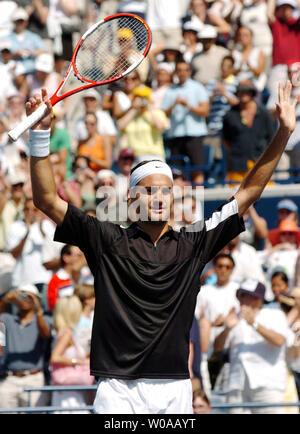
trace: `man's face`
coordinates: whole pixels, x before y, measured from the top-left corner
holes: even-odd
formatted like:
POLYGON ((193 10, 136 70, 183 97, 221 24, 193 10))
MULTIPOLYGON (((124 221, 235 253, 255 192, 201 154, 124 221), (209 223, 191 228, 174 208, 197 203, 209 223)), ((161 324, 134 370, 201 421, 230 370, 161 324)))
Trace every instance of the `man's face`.
POLYGON ((123 156, 118 159, 118 164, 120 172, 127 175, 130 173, 133 164, 134 158, 135 157, 127 156, 123 156))
POLYGON ((228 281, 233 270, 233 265, 232 261, 228 258, 223 257, 218 259, 215 265, 215 268, 219 284, 220 283, 226 282, 228 281))
POLYGON ((191 72, 190 67, 188 64, 181 62, 176 65, 176 71, 175 71, 180 83, 184 83, 190 78, 191 72))
POLYGON ((32 200, 28 200, 25 202, 24 209, 24 213, 25 219, 31 223, 33 223, 36 219, 38 213, 38 209, 34 206, 34 204, 32 200))
POLYGON ((222 63, 221 68, 222 77, 225 78, 229 76, 229 75, 233 73, 233 64, 231 60, 229 59, 224 59, 222 63))
POLYGON ((172 189, 173 185, 172 182, 168 176, 159 174, 149 175, 140 181, 137 187, 135 198, 128 199, 130 204, 136 201, 134 200, 139 200, 140 208, 142 208, 141 212, 142 220, 144 220, 143 215, 148 222, 167 222, 170 217, 170 210, 173 203, 173 193, 172 189))

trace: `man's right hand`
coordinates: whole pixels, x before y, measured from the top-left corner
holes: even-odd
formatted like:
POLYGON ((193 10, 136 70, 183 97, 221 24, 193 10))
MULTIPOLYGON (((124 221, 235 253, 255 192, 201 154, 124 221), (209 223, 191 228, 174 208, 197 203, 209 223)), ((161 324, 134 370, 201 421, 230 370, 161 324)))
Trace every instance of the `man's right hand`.
POLYGON ((32 97, 29 100, 26 104, 26 115, 28 116, 32 113, 44 102, 47 106, 47 111, 43 118, 34 125, 31 129, 34 130, 46 130, 50 129, 52 120, 54 116, 52 106, 50 101, 48 97, 46 89, 43 88, 41 92, 41 96, 40 94, 36 94, 32 97))

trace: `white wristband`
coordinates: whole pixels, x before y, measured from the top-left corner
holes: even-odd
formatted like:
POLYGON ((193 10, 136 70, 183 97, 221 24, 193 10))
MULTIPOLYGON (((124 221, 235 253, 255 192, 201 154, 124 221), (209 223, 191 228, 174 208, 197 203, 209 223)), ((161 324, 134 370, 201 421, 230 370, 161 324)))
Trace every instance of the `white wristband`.
POLYGON ((49 155, 50 151, 50 129, 46 130, 34 130, 30 129, 29 132, 29 141, 30 155, 34 157, 46 157, 49 155))

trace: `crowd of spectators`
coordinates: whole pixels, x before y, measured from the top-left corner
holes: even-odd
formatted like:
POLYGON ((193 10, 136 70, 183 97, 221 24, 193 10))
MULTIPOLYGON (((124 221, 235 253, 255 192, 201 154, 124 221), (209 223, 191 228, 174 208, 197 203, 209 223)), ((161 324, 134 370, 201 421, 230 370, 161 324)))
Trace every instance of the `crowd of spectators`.
MULTIPOLYGON (((25 102, 44 86, 52 96, 62 79, 78 38, 90 25, 107 16, 121 12, 135 13, 146 20, 152 32, 153 42, 149 55, 139 67, 123 79, 107 86, 87 90, 72 96, 56 105, 51 129, 50 156, 59 196, 97 218, 97 206, 107 200, 101 187, 114 188, 118 194, 108 200, 113 222, 128 224, 128 215, 123 213, 131 167, 143 160, 157 159, 173 163, 174 184, 179 187, 201 185, 214 174, 213 184, 238 185, 268 144, 276 131, 277 123, 275 107, 278 81, 292 80, 294 98, 298 98, 300 86, 300 5, 294 0, 31 0, 8 1, 0 0, 0 322, 6 326, 6 344, 1 346, 3 332, 0 328, 0 408, 26 405, 24 387, 52 383, 51 366, 57 364, 72 366, 85 364, 88 357, 94 299, 93 277, 79 248, 52 241, 56 226, 33 205, 29 173, 28 131, 12 144, 7 133, 25 117, 25 102), (213 154, 209 173, 205 172, 207 146, 213 154), (195 167, 190 174, 183 171, 186 160, 195 167), (221 179, 218 167, 226 165, 226 179, 221 179)), ((265 219, 252 206, 244 217, 246 231, 234 240, 204 269, 195 315, 200 332, 197 346, 193 337, 194 352, 201 347, 201 365, 190 374, 200 380, 194 383, 194 409, 202 407, 209 413, 212 388, 226 393, 229 401, 235 404, 246 400, 276 402, 285 400, 288 393, 300 402, 300 347, 297 338, 300 328, 300 271, 298 206, 286 198, 277 204, 278 224, 271 232, 265 219)), ((171 219, 177 229, 192 222, 196 213, 195 198, 192 192, 183 205, 176 195, 171 219), (186 212, 180 222, 176 216, 184 207, 186 212)), ((300 169, 300 129, 297 115, 297 125, 279 165, 282 170, 300 169)), ((90 403, 92 398, 81 393, 57 393, 52 396, 52 404, 69 407, 90 403)), ((31 405, 41 405, 46 395, 35 393, 31 405)))

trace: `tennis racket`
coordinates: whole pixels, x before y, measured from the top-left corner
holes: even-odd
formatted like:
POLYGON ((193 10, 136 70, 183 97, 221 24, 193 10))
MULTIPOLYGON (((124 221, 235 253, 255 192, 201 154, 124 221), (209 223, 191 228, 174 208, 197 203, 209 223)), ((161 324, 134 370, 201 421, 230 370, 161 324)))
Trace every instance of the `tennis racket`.
MULTIPOLYGON (((118 14, 106 18, 90 27, 76 45, 68 70, 63 80, 54 94, 50 98, 51 104, 54 105, 65 98, 73 94, 89 88, 110 83, 122 78, 138 67, 149 51, 151 44, 151 32, 145 21, 139 17, 132 14, 118 14), (75 86, 72 90, 67 90, 63 93, 72 73, 74 74, 77 80, 75 86)), ((7 134, 14 142, 29 128, 39 121, 45 115, 47 108, 46 104, 42 104, 37 110, 30 115, 16 127, 7 134)))

